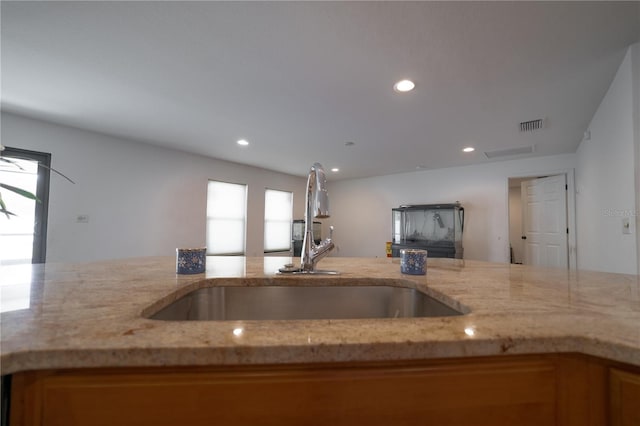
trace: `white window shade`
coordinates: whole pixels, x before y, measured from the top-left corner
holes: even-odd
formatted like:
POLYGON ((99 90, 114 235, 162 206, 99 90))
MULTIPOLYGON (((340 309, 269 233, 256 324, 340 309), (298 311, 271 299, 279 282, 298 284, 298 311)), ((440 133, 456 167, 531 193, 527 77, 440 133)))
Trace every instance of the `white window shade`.
POLYGON ((291 192, 282 191, 267 189, 265 193, 264 251, 269 252, 290 250, 291 246, 291 230, 292 218, 293 196, 291 192))
POLYGON ((213 255, 245 254, 246 207, 247 189, 246 185, 213 181, 209 181, 207 199, 207 253, 213 255))

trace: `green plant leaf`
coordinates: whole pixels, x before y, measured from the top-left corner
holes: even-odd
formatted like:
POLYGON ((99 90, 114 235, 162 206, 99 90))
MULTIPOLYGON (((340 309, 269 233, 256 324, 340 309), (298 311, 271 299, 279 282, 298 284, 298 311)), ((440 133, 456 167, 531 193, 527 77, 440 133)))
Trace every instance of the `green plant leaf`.
POLYGON ((6 206, 2 198, 1 193, 0 196, 0 213, 4 213, 6 215, 7 219, 10 219, 10 215, 16 216, 15 215, 15 214, 7 210, 6 211, 6 206))
POLYGON ((32 193, 24 190, 7 184, 1 183, 0 182, 0 187, 1 187, 18 194, 26 198, 32 199, 38 202, 42 202, 32 193))
MULTIPOLYGON (((75 182, 71 179, 59 171, 40 162, 38 162, 38 166, 44 167, 45 168, 59 175, 73 184, 75 184, 75 182)), ((24 170, 21 166, 14 161, 11 160, 0 156, 0 160, 4 161, 5 162, 10 163, 16 166, 22 170, 24 170)), ((25 157, 12 156, 12 158, 28 160, 34 161, 30 159, 25 157)))
POLYGON ((7 217, 7 219, 10 219, 9 215, 6 209, 6 205, 2 199, 1 193, 0 195, 0 211, 1 209, 3 213, 4 212, 7 217))
POLYGON ((5 157, 0 157, 0 161, 2 161, 11 164, 15 166, 21 170, 24 170, 24 168, 22 167, 16 162, 5 157))
POLYGON ((4 213, 9 220, 10 218, 10 216, 15 216, 17 215, 3 208, 0 208, 0 213, 4 213))
POLYGON ((62 173, 59 171, 51 167, 45 165, 41 163, 38 163, 39 165, 40 166, 48 169, 52 171, 62 177, 68 181, 73 184, 75 184, 75 182, 67 176, 62 173))

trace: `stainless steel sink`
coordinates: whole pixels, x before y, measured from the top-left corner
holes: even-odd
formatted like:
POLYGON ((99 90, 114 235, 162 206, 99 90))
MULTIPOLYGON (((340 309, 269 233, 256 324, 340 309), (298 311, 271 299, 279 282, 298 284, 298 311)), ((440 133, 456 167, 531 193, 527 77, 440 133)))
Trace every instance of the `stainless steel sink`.
POLYGON ((380 285, 376 286, 264 286, 256 287, 224 286, 199 289, 189 293, 148 317, 158 320, 174 321, 205 320, 283 320, 306 319, 346 319, 432 317, 462 315, 462 313, 415 289, 380 285))

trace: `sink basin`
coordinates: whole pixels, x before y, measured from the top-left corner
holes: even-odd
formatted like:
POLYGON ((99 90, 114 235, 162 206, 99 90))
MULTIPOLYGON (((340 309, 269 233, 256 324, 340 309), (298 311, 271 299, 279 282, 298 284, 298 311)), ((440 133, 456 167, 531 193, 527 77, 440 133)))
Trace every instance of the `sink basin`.
POLYGON ((420 291, 414 289, 390 286, 263 286, 257 287, 223 286, 199 289, 189 293, 148 317, 157 320, 175 321, 222 320, 286 320, 309 319, 349 319, 431 317, 462 315, 462 313, 420 291))

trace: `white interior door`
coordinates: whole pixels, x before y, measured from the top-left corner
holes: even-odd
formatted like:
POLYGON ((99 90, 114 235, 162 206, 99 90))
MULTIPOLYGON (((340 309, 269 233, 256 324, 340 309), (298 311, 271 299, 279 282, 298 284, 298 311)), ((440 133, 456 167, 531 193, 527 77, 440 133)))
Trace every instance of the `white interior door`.
POLYGON ((530 180, 521 183, 522 197, 524 256, 524 264, 547 267, 559 267, 568 268, 567 215, 567 203, 566 174, 530 180))

